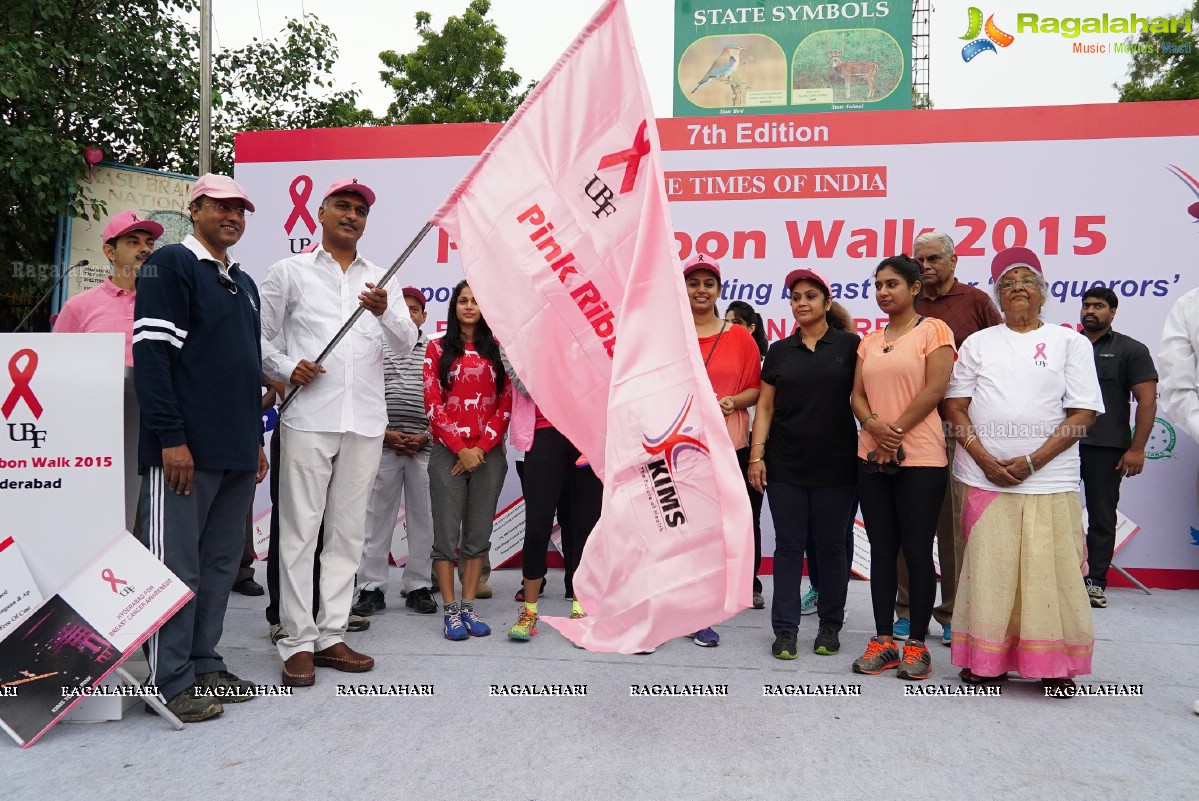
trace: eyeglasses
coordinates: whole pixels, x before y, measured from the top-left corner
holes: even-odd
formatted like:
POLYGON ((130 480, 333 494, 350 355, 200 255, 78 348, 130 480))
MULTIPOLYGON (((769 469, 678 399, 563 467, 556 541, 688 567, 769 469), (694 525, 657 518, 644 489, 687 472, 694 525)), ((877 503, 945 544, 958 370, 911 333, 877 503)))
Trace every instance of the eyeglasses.
POLYGON ((1000 291, 1007 291, 1017 287, 1026 288, 1036 287, 1040 283, 1035 279, 1029 278, 1017 280, 1007 280, 1000 283, 999 287, 1000 291))
POLYGON ((875 474, 880 473, 888 475, 895 475, 899 473, 901 468, 901 462, 907 457, 901 445, 896 455, 896 460, 885 462, 877 462, 877 450, 871 451, 867 454, 865 468, 867 473, 875 474))
POLYGON ((238 292, 238 284, 230 278, 221 273, 218 272, 218 280, 222 286, 228 290, 231 294, 236 295, 238 292))
POLYGON ((247 211, 244 206, 235 206, 219 201, 208 199, 208 206, 218 213, 224 216, 235 214, 240 218, 245 219, 252 216, 252 212, 247 211))

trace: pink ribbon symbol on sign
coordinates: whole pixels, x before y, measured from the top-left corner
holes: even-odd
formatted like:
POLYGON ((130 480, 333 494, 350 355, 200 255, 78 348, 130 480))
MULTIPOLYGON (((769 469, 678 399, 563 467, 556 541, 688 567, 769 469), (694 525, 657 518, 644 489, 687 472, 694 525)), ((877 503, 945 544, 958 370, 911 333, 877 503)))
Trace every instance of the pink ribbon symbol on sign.
POLYGON ((126 581, 115 577, 114 572, 110 569, 107 568, 102 571, 101 578, 111 585, 112 592, 116 593, 118 592, 117 585, 127 585, 126 581))
POLYGON ((297 222, 302 220, 306 226, 310 234, 315 233, 317 225, 307 208, 307 203, 312 193, 313 185, 312 179, 306 175, 301 175, 294 179, 289 189, 290 197, 293 203, 293 209, 285 223, 285 233, 291 234, 297 222))
POLYGON ((30 383, 38 364, 38 356, 32 349, 23 349, 15 353, 11 358, 8 365, 9 374, 13 383, 13 387, 0 409, 0 413, 7 419, 15 409, 17 402, 23 400, 36 418, 40 418, 43 408, 32 391, 30 383), (17 363, 23 356, 26 360, 24 368, 18 368, 17 363))
POLYGON ((1034 356, 1034 360, 1047 360, 1046 349, 1046 343, 1043 342, 1036 345, 1036 350, 1034 356))

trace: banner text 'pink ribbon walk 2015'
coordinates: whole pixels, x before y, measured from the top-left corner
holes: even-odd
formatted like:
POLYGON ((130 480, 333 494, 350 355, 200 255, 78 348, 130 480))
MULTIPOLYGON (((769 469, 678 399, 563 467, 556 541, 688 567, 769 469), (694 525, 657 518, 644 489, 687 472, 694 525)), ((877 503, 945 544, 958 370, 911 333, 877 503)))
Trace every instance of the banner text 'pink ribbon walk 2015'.
POLYGON ((623 1, 607 2, 520 108, 432 219, 455 239, 468 280, 486 318, 542 413, 587 456, 605 485, 602 518, 591 535, 573 584, 588 617, 576 620, 545 618, 571 640, 593 651, 632 653, 725 620, 750 604, 753 545, 749 505, 732 444, 700 356, 674 244, 660 164, 658 135, 623 1))

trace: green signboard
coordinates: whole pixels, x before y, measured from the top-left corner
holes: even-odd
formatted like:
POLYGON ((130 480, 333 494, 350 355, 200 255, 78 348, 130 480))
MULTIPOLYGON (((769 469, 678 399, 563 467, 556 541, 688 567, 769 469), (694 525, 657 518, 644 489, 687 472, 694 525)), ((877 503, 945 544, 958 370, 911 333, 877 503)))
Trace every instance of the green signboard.
POLYGON ((911 4, 897 0, 870 0, 866 2, 817 2, 805 0, 676 0, 674 116, 689 116, 903 109, 911 108, 911 4))

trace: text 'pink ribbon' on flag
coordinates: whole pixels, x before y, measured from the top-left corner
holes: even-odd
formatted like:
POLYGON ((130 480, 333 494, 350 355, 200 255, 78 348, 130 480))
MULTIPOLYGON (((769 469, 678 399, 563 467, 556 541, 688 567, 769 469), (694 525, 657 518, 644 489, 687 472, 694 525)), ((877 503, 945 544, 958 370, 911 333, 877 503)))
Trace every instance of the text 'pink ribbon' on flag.
POLYGON ((536 88, 432 218, 456 240, 465 273, 486 318, 542 413, 588 457, 605 484, 602 518, 590 537, 573 589, 589 616, 580 620, 544 619, 573 641, 591 650, 632 653, 722 621, 750 604, 753 543, 749 504, 735 454, 702 361, 677 259, 664 189, 657 129, 622 0, 608 0, 536 88))

